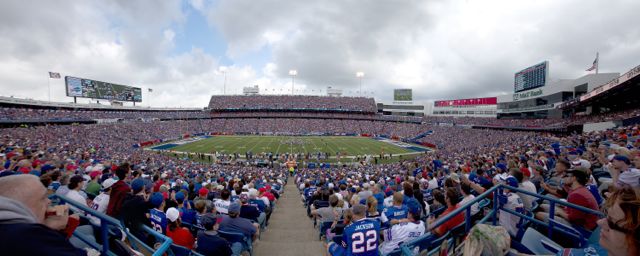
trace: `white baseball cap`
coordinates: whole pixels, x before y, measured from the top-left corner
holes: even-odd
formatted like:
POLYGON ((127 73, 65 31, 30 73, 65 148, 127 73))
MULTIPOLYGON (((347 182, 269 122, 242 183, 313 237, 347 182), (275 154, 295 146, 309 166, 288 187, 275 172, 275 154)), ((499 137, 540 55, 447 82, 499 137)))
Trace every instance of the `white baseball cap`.
POLYGON ((108 178, 110 179, 106 179, 102 184, 102 188, 105 189, 107 189, 111 187, 111 186, 117 182, 115 179, 111 178, 108 178))
POLYGON ((166 214, 167 220, 168 218, 171 222, 175 222, 178 218, 180 214, 178 210, 176 208, 172 207, 168 209, 167 208, 166 214))

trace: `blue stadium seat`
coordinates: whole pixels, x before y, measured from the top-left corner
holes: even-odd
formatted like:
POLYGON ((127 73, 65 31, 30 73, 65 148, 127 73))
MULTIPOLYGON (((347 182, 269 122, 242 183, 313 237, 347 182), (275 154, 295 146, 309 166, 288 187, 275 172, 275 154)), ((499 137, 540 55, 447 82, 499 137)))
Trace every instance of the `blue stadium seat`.
POLYGON ((188 249, 188 248, 174 244, 173 243, 170 247, 170 250, 167 251, 169 255, 170 256, 202 256, 202 254, 196 252, 188 249))
POLYGON ((419 252, 425 251, 429 251, 439 247, 445 239, 450 236, 450 232, 448 232, 439 237, 435 234, 429 233, 418 238, 407 242, 401 245, 401 248, 407 248, 402 251, 408 251, 410 252, 414 250, 414 248, 418 247, 419 252))
POLYGON ((250 237, 247 237, 240 233, 220 231, 220 229, 218 232, 223 239, 227 240, 231 245, 232 243, 232 250, 234 251, 234 255, 239 255, 244 251, 248 251, 250 255, 253 255, 253 252, 252 241, 250 237), (241 248, 238 248, 238 244, 239 246, 241 248))
POLYGON ((319 226, 319 239, 322 239, 322 236, 326 235, 326 231, 331 228, 331 226, 333 223, 333 221, 324 221, 326 222, 321 222, 319 226))
POLYGON ((525 232, 520 243, 526 248, 534 254, 555 254, 547 247, 554 246, 560 248, 562 247, 539 232, 532 228, 528 228, 525 232), (545 241, 546 246, 541 242, 545 241))

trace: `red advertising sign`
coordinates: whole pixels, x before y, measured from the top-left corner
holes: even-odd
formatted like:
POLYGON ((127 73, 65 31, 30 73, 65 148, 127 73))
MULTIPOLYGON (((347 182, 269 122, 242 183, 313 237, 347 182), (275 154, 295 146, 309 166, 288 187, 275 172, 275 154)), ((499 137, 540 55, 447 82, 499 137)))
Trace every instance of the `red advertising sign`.
POLYGON ((435 107, 459 106, 463 106, 484 105, 496 105, 497 103, 497 98, 495 97, 489 97, 485 98, 479 98, 463 99, 449 100, 445 100, 435 101, 435 107))

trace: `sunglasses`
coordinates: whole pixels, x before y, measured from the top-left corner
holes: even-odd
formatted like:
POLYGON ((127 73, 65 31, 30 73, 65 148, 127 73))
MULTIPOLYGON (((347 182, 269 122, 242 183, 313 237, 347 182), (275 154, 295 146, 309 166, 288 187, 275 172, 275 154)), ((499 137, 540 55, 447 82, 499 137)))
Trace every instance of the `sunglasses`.
POLYGON ((630 233, 634 233, 635 232, 621 227, 618 223, 622 221, 618 221, 614 222, 608 215, 606 219, 607 220, 607 224, 610 229, 618 231, 626 234, 630 233))

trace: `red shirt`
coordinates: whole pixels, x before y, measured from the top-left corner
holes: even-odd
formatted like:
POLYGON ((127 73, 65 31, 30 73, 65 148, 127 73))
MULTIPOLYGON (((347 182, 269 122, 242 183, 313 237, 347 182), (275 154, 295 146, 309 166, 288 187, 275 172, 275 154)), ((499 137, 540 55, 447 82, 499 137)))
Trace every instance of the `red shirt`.
POLYGON ((183 227, 175 229, 176 230, 172 231, 168 228, 167 227, 166 234, 167 236, 173 240, 173 243, 187 248, 191 250, 192 249, 195 242, 194 238, 189 230, 183 227))
MULTIPOLYGON (((589 230, 593 230, 597 225, 596 221, 599 220, 597 216, 593 214, 589 214, 579 210, 567 206, 565 210, 568 216, 568 221, 573 224, 584 228, 589 230)), ((597 202, 594 197, 589 190, 585 187, 580 187, 580 188, 570 191, 567 200, 570 203, 578 205, 598 211, 598 206, 597 202)))
POLYGON ((265 197, 267 197, 270 202, 276 201, 275 200, 275 196, 269 192, 266 192, 262 195, 265 197))
MULTIPOLYGON (((444 234, 448 231, 452 229, 465 221, 464 214, 464 212, 459 213, 459 214, 445 222, 436 229, 436 233, 440 236, 444 234)), ((443 216, 442 217, 446 216, 451 212, 457 209, 458 207, 457 205, 453 207, 449 207, 439 216, 443 216)))

